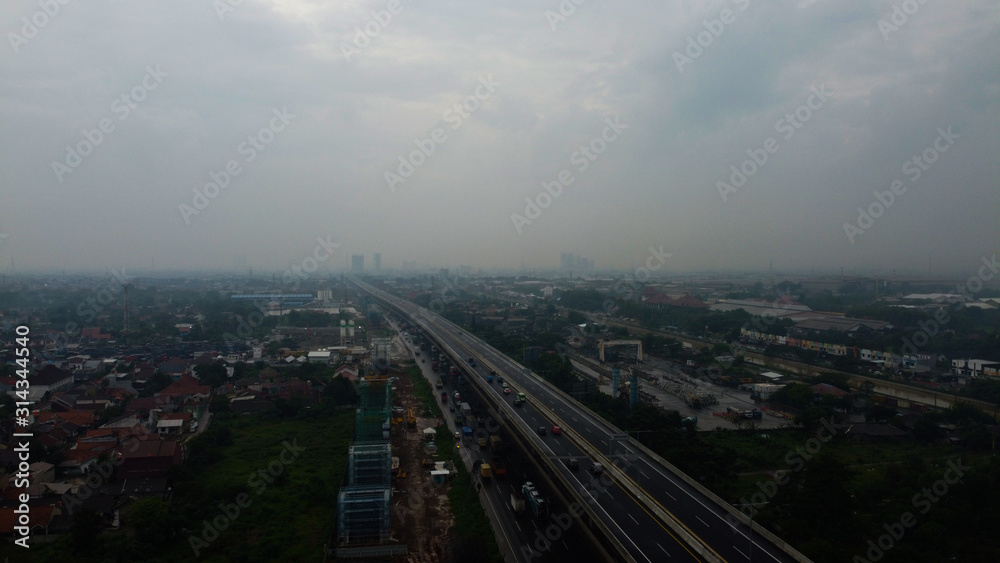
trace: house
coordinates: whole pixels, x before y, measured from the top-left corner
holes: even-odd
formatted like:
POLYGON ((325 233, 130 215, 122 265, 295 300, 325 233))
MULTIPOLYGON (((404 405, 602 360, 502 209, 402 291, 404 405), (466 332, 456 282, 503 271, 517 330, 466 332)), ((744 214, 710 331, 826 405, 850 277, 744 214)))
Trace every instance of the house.
POLYGON ((169 397, 179 402, 185 401, 192 398, 196 401, 204 400, 210 397, 212 389, 211 386, 201 384, 198 379, 188 374, 183 374, 175 381, 163 390, 156 394, 156 397, 169 397))
MULTIPOLYGON (((56 506, 30 506, 28 510, 28 520, 31 526, 30 536, 34 537, 47 536, 54 516, 62 513, 56 506)), ((14 507, 8 508, 0 508, 0 534, 7 535, 14 535, 14 529, 17 524, 19 516, 15 511, 14 507)))
POLYGON ((157 368, 158 372, 162 374, 165 374, 176 380, 181 377, 182 374, 189 373, 192 369, 191 364, 187 361, 177 357, 173 357, 160 364, 157 368))
POLYGON ((115 451, 115 455, 121 462, 116 471, 116 478, 121 480, 165 477, 169 468, 182 463, 183 457, 181 445, 176 440, 153 440, 132 440, 115 451))
POLYGON ((308 354, 308 361, 311 363, 329 363, 331 358, 331 351, 327 349, 320 349, 322 350, 310 351, 308 354))
POLYGON ((47 364, 30 376, 31 386, 29 392, 29 401, 33 402, 37 402, 46 394, 55 391, 67 389, 72 385, 74 380, 71 372, 61 369, 52 364, 47 364))
POLYGON ((32 484, 37 484, 55 481, 55 466, 49 463, 40 461, 30 464, 29 468, 29 472, 32 484))
POLYGON ((56 412, 49 410, 42 410, 36 417, 36 423, 43 424, 52 421, 65 422, 74 424, 78 429, 88 429, 93 427, 98 419, 98 414, 94 411, 87 411, 76 409, 73 409, 62 412, 56 412))
POLYGON ((189 428, 192 417, 192 413, 188 412, 180 412, 176 413, 167 413, 162 415, 157 422, 157 431, 160 435, 179 434, 183 434, 189 428))

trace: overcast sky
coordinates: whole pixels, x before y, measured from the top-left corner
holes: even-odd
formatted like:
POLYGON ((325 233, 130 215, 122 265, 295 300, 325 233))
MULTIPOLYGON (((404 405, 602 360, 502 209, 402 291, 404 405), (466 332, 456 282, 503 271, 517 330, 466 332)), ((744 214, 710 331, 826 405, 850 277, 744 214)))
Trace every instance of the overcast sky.
POLYGON ((557 267, 561 251, 588 257, 600 268, 634 268, 669 252, 661 271, 758 269, 835 271, 880 272, 974 271, 1000 242, 1000 7, 995 0, 962 0, 898 3, 821 0, 619 1, 508 1, 130 0, 46 1, 0 3, 0 187, 0 271, 60 270, 149 269, 282 269, 316 255, 324 268, 343 269, 350 254, 381 252, 383 267, 422 266, 557 267), (340 244, 329 257, 316 238, 340 244))

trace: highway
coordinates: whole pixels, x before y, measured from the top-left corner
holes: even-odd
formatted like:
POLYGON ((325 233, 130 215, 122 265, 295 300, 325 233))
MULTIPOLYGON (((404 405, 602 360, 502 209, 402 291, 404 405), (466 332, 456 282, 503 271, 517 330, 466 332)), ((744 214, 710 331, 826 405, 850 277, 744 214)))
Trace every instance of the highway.
MULTIPOLYGON (((809 561, 787 546, 784 550, 776 544, 780 539, 762 536, 758 527, 752 531, 707 492, 671 470, 658 458, 537 376, 452 323, 412 303, 388 294, 357 280, 352 280, 364 290, 405 314, 458 360, 464 371, 481 379, 477 387, 494 400, 508 403, 500 414, 507 426, 515 426, 535 450, 543 455, 551 472, 560 474, 587 503, 632 561, 809 561), (503 394, 499 385, 485 383, 490 370, 498 371, 515 390, 509 395, 503 394), (517 390, 528 395, 528 405, 513 408, 512 403, 517 390), (600 478, 588 471, 592 459, 608 468, 600 478), (580 468, 574 471, 566 467, 568 457, 580 459, 580 468), (563 436, 554 436, 550 430, 554 424, 564 428, 563 436), (472 368, 467 361, 471 357, 477 359, 478 367, 472 368), (536 432, 539 427, 547 429, 544 436, 536 432)), ((552 521, 564 516, 569 507, 553 505, 552 521)))
MULTIPOLYGON (((476 444, 476 436, 460 440, 462 455, 475 481, 482 483, 481 498, 486 512, 497 533, 497 538, 507 561, 531 562, 591 560, 593 551, 592 543, 579 527, 570 527, 551 539, 545 536, 545 529, 552 522, 543 520, 536 520, 529 512, 519 515, 514 512, 510 504, 511 493, 522 499, 521 485, 526 481, 538 482, 538 476, 515 446, 509 441, 510 433, 502 433, 506 444, 500 453, 493 452, 489 447, 481 448, 476 444), (484 461, 491 464, 498 458, 505 463, 506 475, 483 481, 478 478, 474 465, 474 461, 484 461)), ((463 394, 463 400, 477 406, 481 403, 475 398, 470 397, 469 386, 458 387, 454 385, 455 378, 433 370, 429 363, 418 361, 428 358, 430 354, 421 352, 417 357, 415 353, 420 349, 404 336, 403 343, 415 357, 425 377, 432 386, 438 378, 442 379, 449 399, 442 402, 439 396, 440 390, 435 389, 435 394, 452 431, 458 430, 462 426, 455 423, 454 414, 448 412, 454 392, 459 391, 463 394)), ((492 420, 485 425, 492 430, 496 430, 492 420)), ((485 413, 485 406, 473 409, 485 413)))

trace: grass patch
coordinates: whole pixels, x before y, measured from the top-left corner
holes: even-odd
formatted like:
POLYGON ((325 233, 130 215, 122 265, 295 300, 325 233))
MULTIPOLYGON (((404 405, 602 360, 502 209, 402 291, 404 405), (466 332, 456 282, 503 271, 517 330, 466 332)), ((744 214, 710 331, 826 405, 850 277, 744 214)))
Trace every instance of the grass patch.
POLYGON ((135 538, 126 521, 121 532, 99 534, 86 553, 80 551, 69 532, 52 543, 33 542, 29 559, 8 546, 2 549, 11 561, 29 560, 40 563, 63 561, 102 562, 143 560, 163 563, 184 560, 265 562, 269 561, 322 560, 322 547, 335 534, 337 493, 346 471, 347 449, 354 432, 354 412, 313 408, 298 416, 282 419, 269 414, 235 419, 213 421, 209 432, 214 436, 199 439, 221 440, 225 445, 214 444, 213 456, 204 464, 188 463, 178 468, 173 486, 174 496, 163 528, 169 530, 157 544, 151 545, 135 538), (190 543, 193 536, 204 542, 205 521, 228 521, 216 538, 210 531, 197 559, 190 543), (247 495, 250 502, 229 522, 218 504, 234 504, 241 493, 247 495))
POLYGON ((417 366, 409 366, 404 369, 404 373, 409 377, 412 383, 412 392, 422 403, 426 413, 422 416, 431 416, 439 418, 443 415, 436 397, 435 392, 431 385, 422 374, 421 369, 417 366))

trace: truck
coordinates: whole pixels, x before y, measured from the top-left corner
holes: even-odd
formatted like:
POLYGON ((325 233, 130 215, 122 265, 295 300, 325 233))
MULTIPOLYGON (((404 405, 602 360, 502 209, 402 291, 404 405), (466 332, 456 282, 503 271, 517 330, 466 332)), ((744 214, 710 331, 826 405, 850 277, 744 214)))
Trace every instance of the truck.
POLYGON ((486 463, 482 463, 480 466, 480 476, 481 480, 486 481, 490 480, 492 476, 492 470, 490 464, 486 463))
POLYGON ((411 407, 407 412, 407 427, 412 428, 416 428, 416 418, 414 412, 411 407))
POLYGON ((514 406, 519 406, 525 402, 526 398, 524 393, 519 392, 516 396, 514 403, 514 406))
POLYGON ((517 495, 512 493, 510 497, 510 505, 515 514, 523 514, 525 507, 525 500, 517 495))
POLYGON ((526 482, 521 489, 526 502, 532 513, 536 519, 547 519, 548 515, 548 503, 546 498, 542 497, 531 482, 526 482))
POLYGON ((494 434, 489 437, 489 441, 491 449, 496 453, 501 452, 503 448, 503 442, 502 438, 498 435, 494 434))
POLYGON ((472 409, 468 402, 463 402, 459 404, 461 412, 468 421, 471 416, 472 409))

